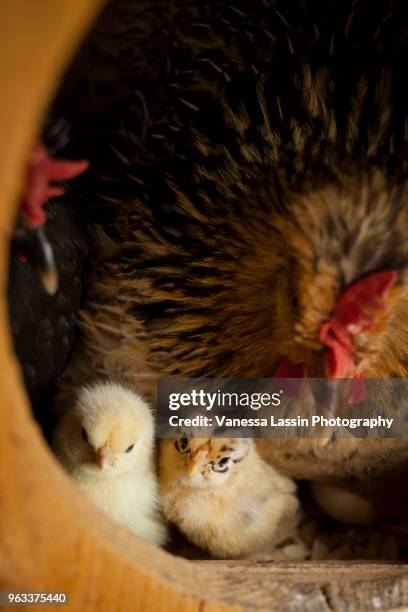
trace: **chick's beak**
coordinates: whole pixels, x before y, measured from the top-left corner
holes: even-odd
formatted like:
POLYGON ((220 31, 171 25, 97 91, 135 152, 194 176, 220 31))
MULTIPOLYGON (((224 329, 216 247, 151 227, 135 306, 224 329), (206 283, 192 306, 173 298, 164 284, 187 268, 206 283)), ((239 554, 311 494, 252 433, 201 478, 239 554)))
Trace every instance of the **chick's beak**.
POLYGON ((191 456, 186 459, 186 466, 189 476, 193 476, 198 473, 202 473, 206 466, 208 462, 208 454, 206 449, 201 449, 195 453, 191 456))
POLYGON ((95 461, 101 470, 105 470, 113 465, 113 459, 111 451, 106 447, 102 447, 97 450, 95 456, 95 461))
POLYGON ((58 288, 58 273, 52 248, 42 227, 31 229, 25 226, 24 223, 20 223, 13 238, 13 248, 16 253, 18 258, 22 261, 28 261, 36 271, 46 292, 51 295, 55 294, 58 288))
POLYGON ((198 471, 198 467, 199 467, 195 458, 191 458, 187 460, 187 464, 186 465, 189 476, 191 476, 195 475, 198 471))

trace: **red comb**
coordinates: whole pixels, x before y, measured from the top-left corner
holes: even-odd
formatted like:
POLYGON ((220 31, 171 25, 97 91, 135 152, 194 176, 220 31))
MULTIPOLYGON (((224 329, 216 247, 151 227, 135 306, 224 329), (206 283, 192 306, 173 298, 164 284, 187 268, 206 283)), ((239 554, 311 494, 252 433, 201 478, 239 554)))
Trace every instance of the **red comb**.
POLYGON ((25 221, 30 228, 37 228, 44 224, 46 220, 46 216, 43 207, 49 198, 64 194, 64 188, 51 185, 50 181, 62 181, 71 179, 81 174, 88 168, 89 164, 86 160, 75 161, 67 160, 55 160, 48 156, 48 152, 43 143, 37 142, 32 150, 28 164, 25 189, 23 196, 21 211, 25 221))
POLYGON ((353 337, 364 331, 371 330, 379 320, 382 313, 387 310, 387 300, 390 292, 397 280, 397 271, 385 271, 372 274, 358 281, 345 290, 339 300, 331 319, 322 325, 319 337, 323 345, 327 347, 325 358, 327 375, 336 378, 346 378, 353 365, 353 354, 354 348, 353 337))

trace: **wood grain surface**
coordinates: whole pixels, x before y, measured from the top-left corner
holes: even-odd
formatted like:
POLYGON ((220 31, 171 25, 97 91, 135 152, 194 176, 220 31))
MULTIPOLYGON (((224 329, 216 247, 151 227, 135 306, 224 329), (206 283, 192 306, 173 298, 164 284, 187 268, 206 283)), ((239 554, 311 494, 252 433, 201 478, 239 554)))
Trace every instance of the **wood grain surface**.
POLYGON ((54 461, 31 414, 23 388, 21 374, 14 357, 8 326, 5 297, 10 231, 13 224, 27 153, 35 137, 48 102, 58 83, 58 78, 98 9, 99 0, 3 0, 0 4, 0 375, 0 590, 52 590, 69 592, 71 611, 114 611, 219 612, 245 609, 299 611, 319 611, 408 610, 408 570, 399 564, 337 563, 301 563, 192 562, 176 557, 141 542, 97 512, 88 500, 76 490, 54 461))

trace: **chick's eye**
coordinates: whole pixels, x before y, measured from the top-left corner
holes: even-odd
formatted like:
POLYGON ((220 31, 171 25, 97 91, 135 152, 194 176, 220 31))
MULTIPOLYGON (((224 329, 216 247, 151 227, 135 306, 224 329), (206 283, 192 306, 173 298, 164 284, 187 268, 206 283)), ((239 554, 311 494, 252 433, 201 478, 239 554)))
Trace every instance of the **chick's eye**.
POLYGON ((86 442, 90 441, 88 439, 88 436, 86 431, 83 427, 81 431, 81 436, 84 441, 86 442))
POLYGON ((127 453, 131 452, 135 445, 134 443, 132 444, 127 448, 125 452, 127 453))
POLYGON ((187 433, 183 432, 179 439, 175 442, 175 446, 178 451, 183 453, 187 450, 188 446, 188 438, 187 433))

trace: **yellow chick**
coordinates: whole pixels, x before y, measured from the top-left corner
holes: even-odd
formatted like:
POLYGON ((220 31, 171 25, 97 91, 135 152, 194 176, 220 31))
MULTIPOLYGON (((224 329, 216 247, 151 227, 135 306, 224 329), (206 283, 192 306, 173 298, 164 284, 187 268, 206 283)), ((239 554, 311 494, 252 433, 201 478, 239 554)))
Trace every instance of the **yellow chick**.
POLYGON ((195 544, 209 551, 214 558, 243 558, 253 556, 286 536, 288 525, 294 526, 297 519, 298 503, 294 481, 278 473, 259 456, 252 440, 231 438, 190 438, 184 433, 178 440, 166 439, 161 441, 160 464, 160 487, 164 514, 168 520, 176 525, 181 532, 195 544))
POLYGON ((77 485, 92 498, 96 505, 120 524, 129 528, 142 539, 161 545, 166 541, 166 530, 159 512, 159 498, 157 481, 153 466, 154 423, 149 407, 138 395, 121 385, 111 382, 97 382, 90 386, 81 386, 74 404, 62 417, 53 437, 52 444, 57 457, 77 485))

